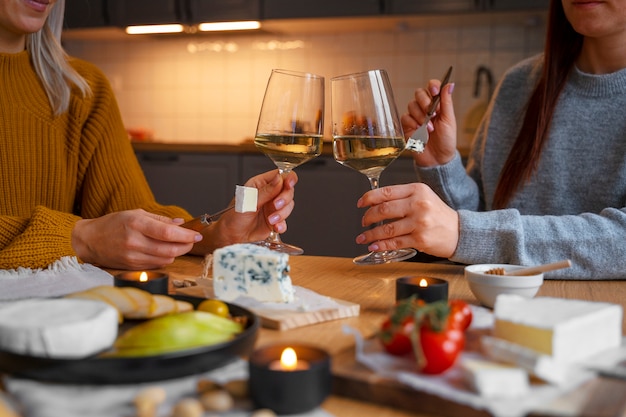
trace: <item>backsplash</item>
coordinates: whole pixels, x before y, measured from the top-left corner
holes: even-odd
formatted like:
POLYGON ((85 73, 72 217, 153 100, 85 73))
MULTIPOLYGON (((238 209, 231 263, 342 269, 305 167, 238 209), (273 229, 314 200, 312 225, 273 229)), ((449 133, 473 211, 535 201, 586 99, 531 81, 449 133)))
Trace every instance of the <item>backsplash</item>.
MULTIPOLYGON (((463 133, 464 117, 472 108, 487 98, 488 88, 484 85, 478 98, 474 97, 474 86, 477 70, 481 65, 490 69, 496 83, 507 68, 526 57, 542 52, 546 22, 537 17, 517 24, 493 22, 484 24, 415 29, 399 28, 393 31, 370 31, 311 34, 269 34, 208 36, 126 37, 122 39, 64 39, 64 45, 69 54, 92 62, 100 67, 109 78, 116 94, 125 125, 129 128, 148 128, 154 132, 155 140, 174 143, 238 143, 253 136, 265 88, 271 69, 279 68, 318 73, 327 77, 327 108, 330 108, 330 78, 348 73, 380 68, 388 70, 399 112, 403 114, 416 86, 425 86, 428 79, 442 77, 448 66, 453 65, 454 96, 459 132, 459 146, 467 146, 468 136, 463 133)), ((326 133, 330 139, 330 122, 327 110, 326 133)))

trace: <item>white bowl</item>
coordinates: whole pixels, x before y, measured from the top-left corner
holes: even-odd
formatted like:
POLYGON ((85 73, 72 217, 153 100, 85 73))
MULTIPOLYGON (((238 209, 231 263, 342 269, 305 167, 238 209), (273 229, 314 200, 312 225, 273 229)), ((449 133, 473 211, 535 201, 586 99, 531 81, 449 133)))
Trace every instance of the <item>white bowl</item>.
POLYGON ((498 295, 503 294, 515 294, 530 298, 534 297, 543 283, 543 273, 527 276, 517 276, 486 274, 485 271, 494 268, 503 268, 507 271, 523 268, 523 266, 506 264, 476 264, 465 267, 464 274, 467 281, 472 292, 479 301, 484 305, 491 308, 495 305, 495 301, 498 295))

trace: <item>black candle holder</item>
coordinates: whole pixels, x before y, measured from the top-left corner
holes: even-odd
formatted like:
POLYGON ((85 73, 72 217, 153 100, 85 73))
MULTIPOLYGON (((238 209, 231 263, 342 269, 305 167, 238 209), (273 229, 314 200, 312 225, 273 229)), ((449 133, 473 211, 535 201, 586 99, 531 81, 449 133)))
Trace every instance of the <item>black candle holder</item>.
POLYGON ((310 411, 318 407, 331 392, 332 379, 331 372, 331 360, 329 354, 318 348, 297 344, 295 345, 275 345, 259 349, 253 352, 249 359, 249 390, 251 399, 257 408, 268 408, 279 414, 296 414, 310 411), (289 347, 295 350, 299 362, 303 362, 308 366, 294 370, 277 369, 274 365, 279 362, 283 350, 289 347))
POLYGON ((133 271, 131 272, 126 272, 116 275, 114 279, 114 283, 116 287, 135 287, 149 292, 153 294, 168 294, 168 288, 169 278, 168 274, 162 272, 148 271, 144 271, 147 276, 147 281, 140 281, 141 271, 133 271))
POLYGON ((399 301, 415 295, 417 299, 420 299, 427 303, 439 301, 448 301, 448 282, 442 279, 430 277, 416 276, 411 277, 402 277, 396 280, 396 301, 399 301), (421 280, 425 280, 427 286, 420 286, 421 280))

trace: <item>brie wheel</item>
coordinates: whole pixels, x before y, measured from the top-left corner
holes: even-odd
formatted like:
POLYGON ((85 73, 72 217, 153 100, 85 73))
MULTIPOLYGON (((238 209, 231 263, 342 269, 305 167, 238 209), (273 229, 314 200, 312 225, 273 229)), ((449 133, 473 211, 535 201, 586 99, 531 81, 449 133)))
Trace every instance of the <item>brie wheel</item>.
POLYGON ((60 299, 26 299, 3 305, 0 309, 0 348, 15 353, 40 357, 76 359, 89 356, 111 347, 116 340, 118 329, 118 311, 106 303, 92 300, 58 298, 60 299))

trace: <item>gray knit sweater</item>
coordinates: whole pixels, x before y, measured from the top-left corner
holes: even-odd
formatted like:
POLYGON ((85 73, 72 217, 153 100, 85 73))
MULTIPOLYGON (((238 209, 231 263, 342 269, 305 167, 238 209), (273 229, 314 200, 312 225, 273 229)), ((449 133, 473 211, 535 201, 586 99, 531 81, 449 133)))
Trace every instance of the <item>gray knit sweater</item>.
POLYGON ((573 70, 558 102, 547 143, 542 153, 537 172, 517 193, 506 210, 491 210, 492 202, 499 174, 520 129, 526 103, 540 73, 543 57, 537 56, 526 60, 510 69, 500 82, 475 138, 466 171, 458 154, 446 165, 425 169, 417 168, 419 180, 429 184, 438 195, 460 214, 460 241, 451 260, 462 263, 507 263, 531 265, 568 258, 572 260, 573 268, 547 273, 545 278, 580 279, 626 279, 626 69, 607 75, 592 75, 573 70))

